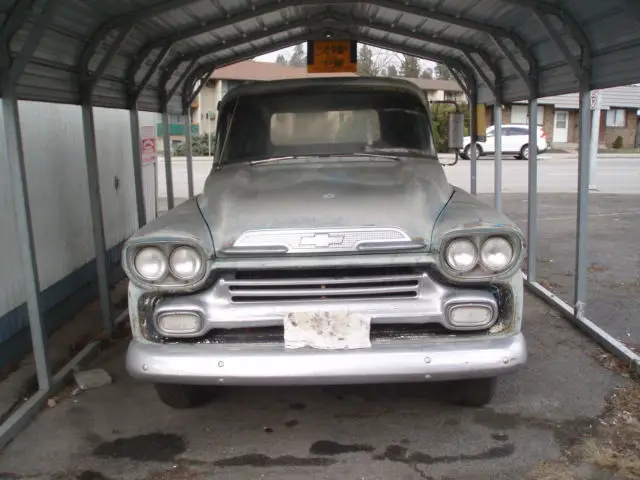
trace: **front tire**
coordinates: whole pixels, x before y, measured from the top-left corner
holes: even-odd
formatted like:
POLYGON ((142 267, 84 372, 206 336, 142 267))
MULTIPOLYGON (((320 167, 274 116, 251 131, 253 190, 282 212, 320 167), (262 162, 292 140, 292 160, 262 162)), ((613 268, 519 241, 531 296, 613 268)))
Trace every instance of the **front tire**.
POLYGON ((529 158, 529 145, 527 144, 521 148, 519 158, 524 160, 528 160, 529 158))
POLYGON ((471 379, 456 381, 451 384, 451 401, 456 404, 468 407, 483 407, 491 402, 495 394, 497 382, 497 378, 492 377, 488 378, 471 379))
POLYGON ((210 400, 215 394, 215 389, 211 387, 207 387, 198 385, 168 384, 155 384, 156 391, 161 401, 172 408, 181 409, 186 409, 196 407, 202 405, 210 400))

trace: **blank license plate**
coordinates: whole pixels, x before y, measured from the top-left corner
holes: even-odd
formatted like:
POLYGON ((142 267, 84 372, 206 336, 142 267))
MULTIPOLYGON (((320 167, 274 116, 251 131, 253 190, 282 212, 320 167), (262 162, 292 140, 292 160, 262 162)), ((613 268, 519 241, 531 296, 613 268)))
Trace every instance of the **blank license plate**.
POLYGON ((324 312, 306 313, 291 313, 286 316, 284 322, 284 332, 285 348, 293 349, 308 347, 327 350, 371 348, 370 329, 371 318, 360 313, 338 312, 324 312))

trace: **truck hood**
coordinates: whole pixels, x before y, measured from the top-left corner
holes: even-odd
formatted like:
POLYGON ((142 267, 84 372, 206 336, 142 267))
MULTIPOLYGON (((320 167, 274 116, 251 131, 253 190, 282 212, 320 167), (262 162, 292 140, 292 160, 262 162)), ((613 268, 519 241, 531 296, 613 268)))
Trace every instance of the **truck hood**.
POLYGON ((220 255, 233 246, 240 236, 248 231, 282 229, 302 230, 306 229, 393 228, 401 230, 414 242, 423 244, 430 239, 436 219, 453 192, 442 167, 436 160, 416 159, 396 160, 356 160, 340 159, 320 160, 309 161, 289 160, 250 166, 246 164, 226 166, 210 175, 198 200, 203 215, 210 229, 216 250, 220 255))

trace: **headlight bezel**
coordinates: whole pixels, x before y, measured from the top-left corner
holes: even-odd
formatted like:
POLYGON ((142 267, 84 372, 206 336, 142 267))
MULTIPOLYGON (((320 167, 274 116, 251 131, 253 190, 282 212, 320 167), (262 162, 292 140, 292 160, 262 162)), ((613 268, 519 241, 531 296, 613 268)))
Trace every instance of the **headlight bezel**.
POLYGON ((176 240, 169 240, 165 241, 146 241, 138 243, 133 243, 126 246, 123 258, 123 266, 130 280, 143 288, 164 289, 177 290, 195 287, 206 281, 207 273, 210 267, 209 265, 210 259, 201 246, 191 242, 176 240), (135 260, 138 254, 143 250, 150 247, 156 248, 162 251, 166 260, 167 267, 165 275, 161 278, 155 281, 149 280, 142 276, 138 271, 135 264, 135 260), (173 252, 182 247, 191 248, 199 254, 200 258, 200 268, 196 275, 190 279, 182 278, 173 271, 170 262, 171 256, 173 252))
POLYGON ((506 278, 511 276, 520 268, 524 254, 524 240, 516 231, 508 230, 495 231, 487 230, 482 232, 474 231, 461 231, 453 232, 442 239, 440 251, 440 264, 442 272, 451 279, 461 281, 480 281, 501 278, 506 278), (512 251, 512 256, 510 262, 502 269, 497 271, 489 269, 483 264, 481 252, 486 241, 494 237, 498 237, 506 240, 510 244, 512 251), (447 259, 447 254, 448 248, 452 242, 462 239, 470 240, 475 245, 477 254, 475 267, 465 272, 458 271, 450 266, 447 259))

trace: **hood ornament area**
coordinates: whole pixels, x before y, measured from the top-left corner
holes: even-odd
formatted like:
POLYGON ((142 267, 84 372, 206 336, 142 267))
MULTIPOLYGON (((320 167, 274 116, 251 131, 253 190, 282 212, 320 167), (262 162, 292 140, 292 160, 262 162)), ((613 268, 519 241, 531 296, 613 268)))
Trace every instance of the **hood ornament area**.
POLYGON ((362 227, 348 229, 340 228, 330 229, 306 230, 280 229, 276 230, 255 230, 244 232, 231 247, 224 250, 225 254, 265 254, 282 253, 293 254, 298 253, 356 252, 415 249, 424 248, 425 244, 421 242, 414 242, 403 230, 396 228, 362 227))

